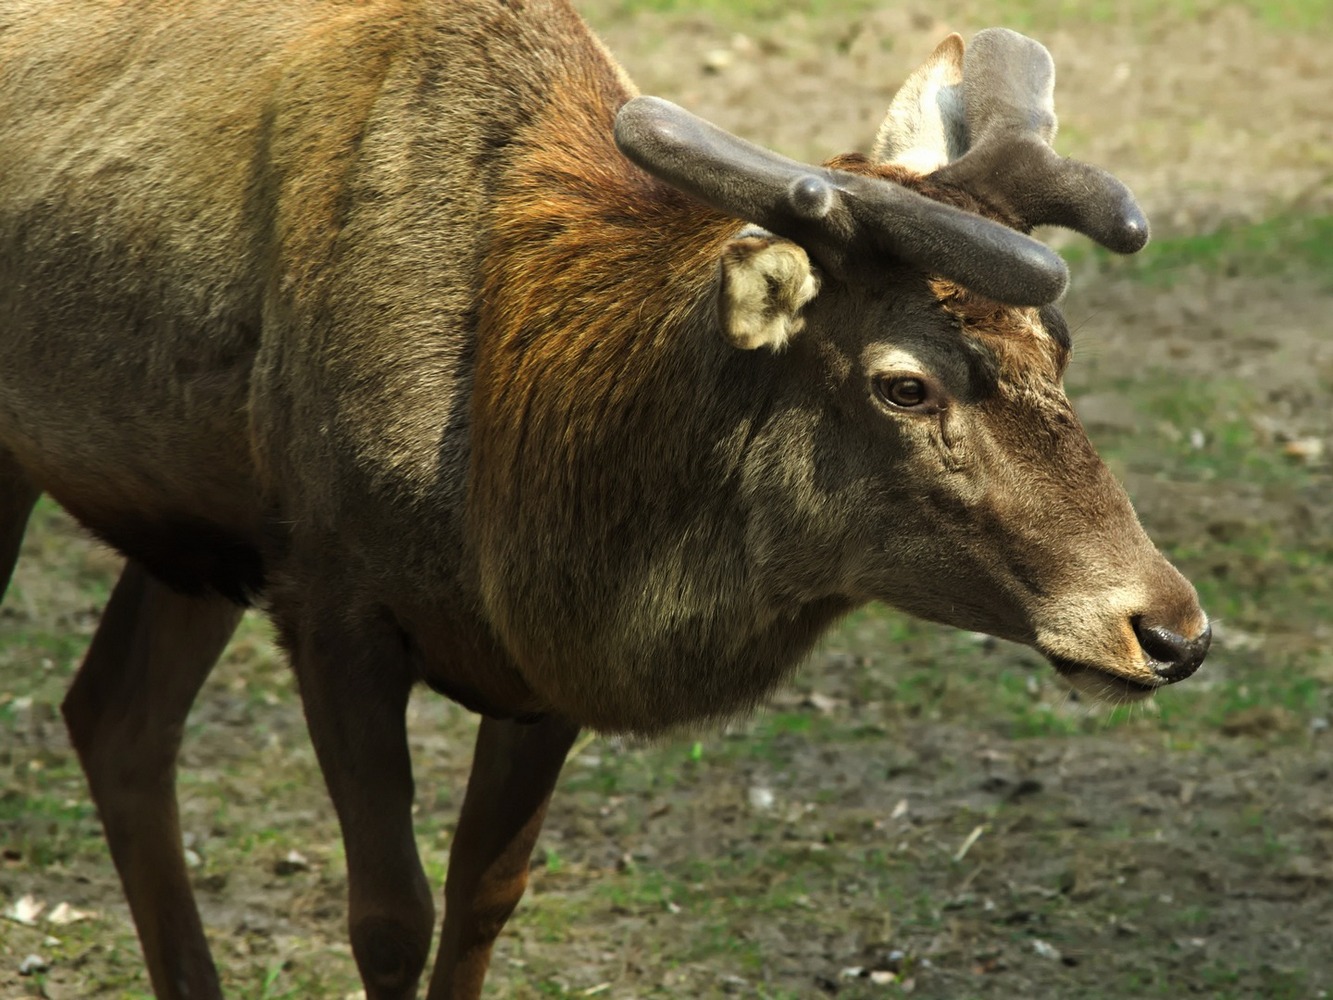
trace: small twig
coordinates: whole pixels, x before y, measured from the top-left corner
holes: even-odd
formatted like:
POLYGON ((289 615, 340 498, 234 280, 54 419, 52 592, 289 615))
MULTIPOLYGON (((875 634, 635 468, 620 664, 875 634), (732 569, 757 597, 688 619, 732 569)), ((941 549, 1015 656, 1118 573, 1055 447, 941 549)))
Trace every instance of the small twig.
POLYGON ((971 885, 984 868, 984 865, 978 865, 965 877, 958 887, 958 892, 965 892, 971 885))
POLYGON ((582 733, 568 752, 567 757, 571 759, 575 758, 585 750, 597 739, 598 735, 594 730, 587 730, 582 733))
POLYGON ((960 862, 967 854, 972 847, 982 835, 986 828, 984 824, 975 827, 967 837, 953 857, 954 862, 960 862))

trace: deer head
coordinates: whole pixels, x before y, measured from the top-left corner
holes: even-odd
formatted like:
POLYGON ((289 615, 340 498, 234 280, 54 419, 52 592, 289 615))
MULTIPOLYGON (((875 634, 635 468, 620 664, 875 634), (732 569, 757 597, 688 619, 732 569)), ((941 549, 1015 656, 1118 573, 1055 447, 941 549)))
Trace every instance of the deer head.
POLYGON ((980 33, 969 48, 954 34, 902 87, 879 131, 871 157, 844 156, 816 169, 742 141, 664 101, 641 96, 623 106, 616 123, 616 142, 633 161, 667 183, 750 225, 738 229, 721 254, 716 325, 734 349, 769 353, 780 404, 751 445, 747 500, 765 515, 750 520, 750 549, 789 590, 814 600, 832 590, 854 601, 877 599, 932 620, 1031 644, 1074 683, 1095 694, 1130 700, 1194 673, 1208 648, 1210 629, 1192 588, 1148 540, 1125 493, 1093 450, 1061 385, 1072 345, 1056 306, 1068 278, 1061 258, 1026 233, 1042 223, 1070 227, 1119 252, 1135 252, 1148 241, 1148 223, 1125 185, 1099 169, 1054 153, 1053 63, 1042 45, 1005 29, 980 33))

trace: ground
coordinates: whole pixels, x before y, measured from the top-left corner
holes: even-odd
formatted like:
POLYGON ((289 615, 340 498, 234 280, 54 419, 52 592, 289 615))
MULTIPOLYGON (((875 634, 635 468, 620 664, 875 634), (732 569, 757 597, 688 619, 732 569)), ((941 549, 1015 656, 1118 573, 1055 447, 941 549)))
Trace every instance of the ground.
MULTIPOLYGON (((1323 997, 1333 985, 1333 734, 1329 730, 1333 648, 1333 124, 1333 22, 1322 0, 1177 3, 978 0, 878 8, 864 1, 589 0, 584 8, 640 84, 753 139, 807 160, 866 145, 898 81, 947 33, 1004 23, 1041 37, 1057 59, 1061 151, 1110 166, 1136 190, 1154 222, 1155 242, 1135 261, 1113 260, 1076 238, 1052 234, 1071 259, 1074 283, 1064 307, 1077 341, 1068 385, 1095 441, 1127 484, 1149 532, 1193 580, 1218 623, 1214 652, 1199 675, 1135 711, 1096 709, 1073 700, 1034 653, 869 609, 848 620, 766 710, 746 723, 646 746, 589 738, 572 754, 538 850, 532 889, 497 951, 489 991, 495 997, 1055 997, 1323 997)), ((53 508, 40 507, 0 623, 0 998, 147 997, 134 931, 56 710, 118 565, 53 508)), ((345 862, 288 675, 262 621, 249 618, 192 714, 180 775, 183 821, 199 897, 230 997, 356 997, 359 989, 344 932, 345 862)), ((471 716, 424 692, 412 705, 420 842, 431 878, 441 879, 470 754, 471 716)))

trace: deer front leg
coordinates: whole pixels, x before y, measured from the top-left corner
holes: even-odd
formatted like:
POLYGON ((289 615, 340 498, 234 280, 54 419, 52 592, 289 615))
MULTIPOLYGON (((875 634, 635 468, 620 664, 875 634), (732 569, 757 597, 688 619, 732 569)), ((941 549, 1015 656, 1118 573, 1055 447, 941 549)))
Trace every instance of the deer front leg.
POLYGON ((0 447, 0 599, 6 591, 15 565, 30 513, 40 493, 20 468, 12 455, 0 447))
POLYGON ((531 724, 482 718, 465 800, 451 850, 445 894, 445 916, 441 942, 428 993, 428 1000, 473 1000, 480 996, 493 944, 526 888, 531 854, 546 813, 547 805, 566 756, 578 732, 578 727, 560 718, 550 717, 531 724))
POLYGON ((415 844, 411 812, 414 791, 406 729, 406 709, 412 681, 401 642, 386 628, 366 625, 348 636, 338 627, 316 627, 288 634, 312 741, 340 823, 346 853, 349 888, 349 930, 353 952, 369 1000, 411 1000, 429 951, 435 911, 415 844))
POLYGON ((175 790, 175 767, 186 717, 199 689, 235 627, 242 609, 219 596, 187 597, 168 588, 131 560, 118 580, 83 663, 62 706, 71 739, 83 766, 139 935, 155 994, 163 1000, 219 1000, 221 993, 185 866, 175 790))

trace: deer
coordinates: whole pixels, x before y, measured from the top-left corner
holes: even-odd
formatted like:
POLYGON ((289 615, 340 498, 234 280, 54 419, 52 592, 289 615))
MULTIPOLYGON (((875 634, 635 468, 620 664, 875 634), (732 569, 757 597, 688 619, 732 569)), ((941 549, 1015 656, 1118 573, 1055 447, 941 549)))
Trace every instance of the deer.
POLYGON ((1001 27, 945 40, 894 96, 870 151, 806 165, 738 137, 636 87, 566 0, 305 0, 112 4, 101 0, 3 0, 0 13, 0 591, 9 582, 32 505, 45 493, 126 560, 61 708, 133 917, 156 996, 212 1000, 222 995, 184 859, 174 780, 185 717, 247 605, 271 618, 290 664, 345 845, 351 949, 369 1000, 415 997, 431 950, 436 911, 414 839, 405 707, 423 683, 479 715, 475 754, 449 858, 430 1000, 480 997, 493 944, 525 891, 531 855, 564 760, 580 731, 656 735, 744 715, 788 676, 844 614, 871 601, 1034 647, 1078 690, 1127 702, 1193 675, 1207 652, 1211 627, 1192 586, 1146 536, 1127 495, 1092 447, 1062 386, 1072 342, 1058 307, 1069 271, 1032 229, 1059 224, 1123 254, 1145 245, 1149 224, 1127 186, 1102 169, 1055 153, 1054 63, 1042 44, 1001 27))

